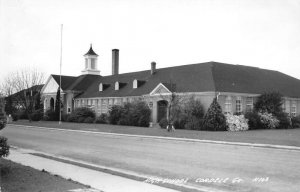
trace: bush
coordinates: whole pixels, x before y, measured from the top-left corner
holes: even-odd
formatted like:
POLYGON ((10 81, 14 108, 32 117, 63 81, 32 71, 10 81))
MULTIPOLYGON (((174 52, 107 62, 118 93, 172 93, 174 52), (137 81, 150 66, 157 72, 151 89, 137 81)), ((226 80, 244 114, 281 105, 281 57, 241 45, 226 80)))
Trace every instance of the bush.
POLYGON ((262 129, 264 128, 260 120, 260 117, 257 112, 248 112, 245 114, 245 118, 248 119, 248 124, 249 130, 262 129))
POLYGON ((7 143, 7 138, 0 136, 0 157, 7 157, 9 154, 9 148, 10 148, 8 144, 7 143))
POLYGON ((43 111, 41 110, 37 110, 33 111, 33 112, 30 116, 31 120, 34 121, 40 121, 43 117, 43 111))
POLYGON ((184 127, 185 129, 192 130, 202 130, 203 128, 203 124, 204 120, 202 119, 197 118, 195 117, 191 117, 186 123, 184 127))
POLYGON ((151 111, 147 104, 145 102, 137 101, 138 102, 131 103, 127 103, 122 106, 116 105, 112 106, 110 112, 109 110, 109 115, 108 120, 110 124, 129 125, 134 126, 149 127, 149 126, 151 111))
POLYGON ((6 117, 4 116, 0 116, 0 129, 1 131, 4 127, 5 129, 5 127, 7 123, 6 117))
POLYGON ((203 125, 203 129, 211 131, 226 131, 226 119, 219 104, 218 103, 216 98, 215 97, 207 112, 205 115, 203 125))
POLYGON ((287 113, 281 112, 282 113, 278 113, 277 112, 276 117, 279 121, 279 123, 278 127, 275 128, 280 129, 287 129, 292 128, 292 123, 291 119, 287 113))
POLYGON ((276 117, 276 114, 283 112, 282 105, 282 95, 277 92, 272 92, 270 93, 265 93, 259 96, 255 104, 254 105, 254 109, 257 111, 270 113, 275 115, 276 117))
POLYGON ((50 121, 57 121, 58 120, 57 117, 56 112, 54 110, 50 109, 48 109, 44 114, 43 120, 50 121))
POLYGON ((182 125, 184 129, 195 130, 202 130, 203 128, 203 123, 204 109, 200 101, 195 99, 194 97, 190 97, 188 101, 184 104, 183 113, 184 113, 179 119, 179 124, 181 127, 182 125))
POLYGON ((181 113, 177 119, 175 119, 175 121, 173 123, 174 128, 177 129, 185 129, 185 124, 186 126, 187 120, 188 118, 186 114, 182 113, 182 115, 181 113))
POLYGON ((109 111, 109 117, 108 119, 110 124, 117 125, 120 120, 122 113, 122 107, 118 105, 113 105, 109 111))
POLYGON ((28 116, 26 112, 27 111, 21 110, 23 111, 20 111, 17 113, 18 117, 18 119, 24 119, 28 120, 28 116))
POLYGON ((245 115, 235 115, 227 114, 226 117, 227 130, 230 131, 245 131, 249 129, 248 124, 248 120, 243 116, 245 115))
POLYGON ((259 111, 258 115, 260 116, 260 121, 262 124, 262 126, 266 129, 274 129, 278 127, 279 125, 279 120, 274 116, 270 113, 264 112, 265 113, 260 113, 259 111))
POLYGON ((62 121, 67 122, 69 121, 70 114, 62 114, 62 121))
POLYGON ((14 113, 10 116, 12 116, 12 121, 18 121, 19 117, 16 113, 14 113))
POLYGON ((106 124, 108 121, 108 115, 104 113, 103 112, 100 116, 95 119, 95 123, 104 124, 106 124))
POLYGON ((79 108, 77 108, 69 115, 68 120, 70 122, 75 122, 82 123, 89 117, 93 119, 94 121, 96 114, 95 116, 95 112, 89 108, 83 107, 79 108))
POLYGON ((88 117, 84 119, 83 123, 93 123, 95 119, 91 117, 88 117))
POLYGON ((159 122, 159 124, 162 129, 166 129, 168 124, 168 120, 166 118, 162 118, 159 122))
POLYGON ((300 128, 300 115, 295 117, 294 117, 291 119, 292 123, 292 127, 295 128, 300 128))

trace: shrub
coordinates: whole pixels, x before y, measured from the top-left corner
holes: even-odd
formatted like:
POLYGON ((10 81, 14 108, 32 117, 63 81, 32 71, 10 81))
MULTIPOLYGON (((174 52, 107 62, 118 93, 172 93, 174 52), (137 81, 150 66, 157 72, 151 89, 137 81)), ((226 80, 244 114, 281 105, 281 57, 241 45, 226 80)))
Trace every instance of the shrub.
POLYGON ((274 116, 270 113, 265 112, 263 113, 259 112, 258 114, 260 117, 260 122, 261 122, 263 127, 266 129, 274 129, 278 127, 279 125, 279 120, 274 116))
POLYGON ((202 130, 204 111, 204 109, 200 101, 195 99, 194 97, 190 97, 189 99, 184 105, 183 109, 183 113, 179 119, 180 120, 179 123, 184 129, 195 130, 202 130))
POLYGON ((31 120, 34 121, 40 121, 43 117, 43 111, 41 110, 37 110, 33 111, 33 112, 30 116, 31 120))
POLYGON ((62 114, 62 121, 67 122, 69 121, 70 114, 62 114))
POLYGON ((73 122, 77 122, 82 123, 84 122, 86 118, 91 117, 94 121, 96 114, 95 116, 95 112, 92 109, 84 107, 80 107, 82 108, 77 108, 73 111, 72 112, 69 116, 68 119, 68 121, 73 122))
POLYGON ((19 117, 16 113, 14 113, 10 116, 12 116, 12 121, 18 121, 19 117))
POLYGON ((189 118, 184 127, 185 129, 192 130, 202 130, 203 128, 203 124, 204 120, 203 119, 195 118, 197 117, 193 117, 189 118))
POLYGON ((185 129, 185 124, 186 126, 187 120, 188 118, 186 114, 182 113, 182 115, 181 113, 177 119, 175 119, 175 121, 173 123, 174 128, 177 129, 185 129))
POLYGON ((118 105, 113 105, 109 111, 109 117, 108 119, 110 124, 117 125, 120 120, 122 113, 122 107, 118 105))
POLYGON ((109 112, 109 115, 108 120, 110 124, 129 125, 135 126, 148 127, 149 126, 151 111, 147 104, 146 103, 141 101, 136 101, 138 102, 131 103, 127 103, 122 106, 116 105, 112 106, 109 112))
POLYGON ((278 127, 275 128, 281 129, 285 129, 292 128, 292 123, 291 119, 287 113, 281 112, 282 113, 278 113, 277 112, 276 117, 279 121, 279 123, 278 127))
POLYGON ((104 113, 103 112, 100 116, 95 119, 95 123, 104 124, 106 124, 108 121, 108 115, 104 113))
POLYGON ((85 118, 83 122, 86 123, 93 123, 95 119, 91 117, 86 117, 88 118, 85 118))
POLYGON ((226 119, 219 104, 218 103, 216 98, 215 97, 207 112, 205 115, 203 124, 203 128, 206 130, 213 131, 225 131, 226 129, 226 119))
POLYGON ((1 131, 4 127, 5 129, 5 127, 7 123, 6 117, 4 116, 0 116, 0 129, 1 131))
POLYGON ((259 96, 255 104, 254 105, 254 109, 257 111, 270 113, 275 115, 275 117, 277 113, 279 113, 283 112, 282 105, 282 95, 277 92, 273 92, 269 93, 265 93, 259 96))
POLYGON ((230 131, 245 131, 249 129, 248 124, 248 120, 243 116, 245 115, 235 115, 227 114, 226 117, 227 130, 230 131))
POLYGON ((7 157, 9 154, 9 149, 10 147, 7 143, 7 138, 0 136, 0 157, 7 157))
POLYGON ((43 120, 50 121, 57 121, 57 117, 55 111, 51 109, 48 109, 44 114, 43 120))
POLYGON ((162 129, 166 129, 168 124, 168 120, 166 118, 162 118, 159 122, 159 124, 162 129))
POLYGON ((262 129, 264 128, 260 120, 260 117, 257 112, 248 112, 245 114, 245 118, 248 119, 248 124, 249 130, 262 129))
POLYGON ((300 115, 295 117, 294 117, 291 119, 292 123, 292 127, 295 128, 300 128, 300 115))
POLYGON ((27 115, 26 111, 22 110, 23 111, 20 111, 17 113, 18 117, 18 119, 28 119, 28 115, 27 115))

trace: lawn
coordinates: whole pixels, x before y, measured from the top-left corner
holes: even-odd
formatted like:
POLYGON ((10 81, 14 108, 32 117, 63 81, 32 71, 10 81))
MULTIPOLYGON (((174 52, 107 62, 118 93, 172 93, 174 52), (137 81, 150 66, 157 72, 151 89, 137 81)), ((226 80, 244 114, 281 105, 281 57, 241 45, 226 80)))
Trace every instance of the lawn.
POLYGON ((27 166, 24 166, 5 159, 0 157, 1 170, 0 185, 0 191, 3 192, 50 192, 54 191, 65 192, 76 189, 87 189, 88 187, 70 180, 64 179, 58 176, 52 175, 44 171, 39 171, 27 166))
POLYGON ((46 121, 34 122, 30 122, 27 120, 18 120, 20 121, 13 122, 13 124, 26 125, 44 127, 57 128, 77 130, 82 130, 100 132, 118 133, 125 134, 143 135, 152 136, 172 137, 181 138, 185 138, 207 140, 238 142, 252 143, 269 144, 281 145, 296 146, 300 147, 300 129, 285 129, 263 130, 255 130, 239 132, 214 132, 206 131, 184 130, 177 130, 174 132, 168 132, 164 129, 156 128, 149 128, 141 127, 125 126, 102 124, 94 124, 74 123, 64 122, 60 125, 56 122, 46 121))

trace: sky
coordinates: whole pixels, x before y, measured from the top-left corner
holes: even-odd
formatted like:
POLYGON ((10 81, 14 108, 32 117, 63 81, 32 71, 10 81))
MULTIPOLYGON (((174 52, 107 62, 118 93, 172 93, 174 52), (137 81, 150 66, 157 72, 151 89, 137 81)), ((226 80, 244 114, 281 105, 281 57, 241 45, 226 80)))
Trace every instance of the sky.
POLYGON ((150 69, 152 60, 156 62, 158 68, 213 61, 225 63, 252 66, 279 71, 300 79, 300 0, 144 0, 0 0, 0 84, 7 75, 24 68, 36 68, 47 75, 54 74, 59 74, 61 26, 63 23, 62 75, 79 76, 84 67, 84 55, 92 43, 94 51, 98 54, 98 67, 102 76, 111 75, 111 49, 120 49, 120 73, 125 73, 150 69))

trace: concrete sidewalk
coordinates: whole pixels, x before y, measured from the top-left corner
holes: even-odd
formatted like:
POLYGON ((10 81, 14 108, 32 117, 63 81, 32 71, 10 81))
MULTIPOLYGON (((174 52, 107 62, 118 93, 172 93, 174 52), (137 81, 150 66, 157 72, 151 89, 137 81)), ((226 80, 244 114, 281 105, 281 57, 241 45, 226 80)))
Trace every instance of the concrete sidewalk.
POLYGON ((106 192, 122 192, 126 191, 135 192, 176 192, 176 190, 169 189, 143 182, 133 180, 97 171, 65 163, 60 162, 53 160, 32 155, 24 151, 15 149, 10 149, 10 155, 6 158, 8 159, 21 164, 27 166, 40 170, 45 170, 52 174, 55 174, 67 179, 71 179, 78 182, 83 184, 88 185, 95 189, 106 192))

